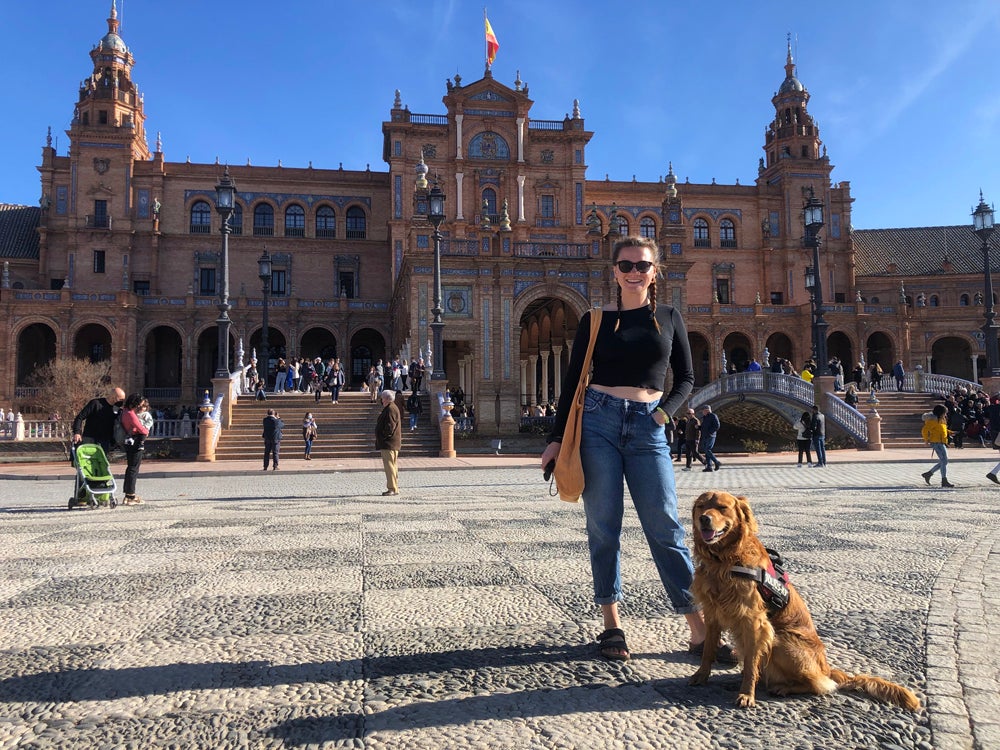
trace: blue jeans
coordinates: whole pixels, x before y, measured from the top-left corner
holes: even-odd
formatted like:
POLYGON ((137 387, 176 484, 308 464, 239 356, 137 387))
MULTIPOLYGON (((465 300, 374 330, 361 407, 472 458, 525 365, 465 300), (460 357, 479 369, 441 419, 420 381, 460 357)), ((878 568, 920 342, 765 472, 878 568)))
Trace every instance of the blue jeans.
POLYGON ((718 467, 719 463, 713 451, 717 436, 716 434, 711 434, 707 435, 703 435, 701 439, 701 450, 705 458, 705 464, 706 468, 710 468, 714 465, 718 467))
POLYGON ((411 412, 409 415, 409 426, 411 430, 415 429, 417 425, 418 418, 418 414, 415 412, 411 412))
POLYGON ((622 400, 589 388, 585 398, 581 438, 581 454, 585 483, 583 498, 596 604, 610 604, 622 600, 620 568, 621 529, 624 509, 624 476, 661 580, 674 610, 682 615, 696 610, 690 589, 693 578, 693 566, 690 552, 684 541, 685 531, 678 518, 674 471, 664 429, 651 417, 659 403, 622 400))
POLYGON ((826 466, 825 435, 813 435, 813 443, 816 453, 816 461, 817 465, 826 466))
POLYGON ((947 480, 948 453, 946 444, 942 443, 930 443, 931 447, 937 456, 939 461, 926 473, 932 475, 940 468, 942 480, 947 480))

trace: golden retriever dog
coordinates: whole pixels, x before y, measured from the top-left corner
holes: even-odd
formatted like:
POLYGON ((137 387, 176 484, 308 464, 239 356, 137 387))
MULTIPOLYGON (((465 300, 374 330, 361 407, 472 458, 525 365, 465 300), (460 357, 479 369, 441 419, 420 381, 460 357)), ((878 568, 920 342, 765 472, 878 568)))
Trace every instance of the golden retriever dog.
POLYGON ((757 536, 758 527, 747 499, 721 491, 708 491, 698 497, 693 507, 695 573, 692 591, 703 610, 707 633, 701 665, 690 680, 691 684, 703 684, 708 681, 722 631, 729 631, 743 665, 742 680, 736 702, 741 707, 754 707, 756 688, 759 678, 770 692, 778 695, 805 694, 827 694, 839 690, 859 691, 873 698, 915 711, 921 707, 918 698, 907 688, 878 677, 860 674, 850 675, 829 666, 824 645, 818 635, 806 605, 794 586, 786 582, 787 604, 781 609, 769 607, 756 580, 733 575, 734 568, 772 570, 769 554, 757 536))

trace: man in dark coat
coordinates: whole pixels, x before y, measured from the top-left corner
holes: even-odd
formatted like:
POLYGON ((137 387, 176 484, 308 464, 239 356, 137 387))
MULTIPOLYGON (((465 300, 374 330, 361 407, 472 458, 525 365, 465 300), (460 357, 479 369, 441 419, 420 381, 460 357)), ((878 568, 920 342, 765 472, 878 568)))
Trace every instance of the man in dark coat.
POLYGON ((377 420, 375 435, 375 446, 381 453, 387 484, 387 490, 381 494, 384 496, 393 496, 398 495, 398 472, 397 465, 398 453, 401 447, 401 414, 395 403, 395 392, 391 390, 384 390, 379 394, 383 408, 377 420))
POLYGON ((87 403, 74 419, 72 427, 73 435, 72 439, 74 444, 79 444, 83 442, 99 444, 107 455, 114 439, 114 425, 119 411, 123 406, 126 395, 121 388, 116 387, 110 390, 108 396, 93 399, 87 403))
POLYGON ((273 456, 273 470, 278 470, 279 466, 280 443, 282 438, 283 423, 275 409, 268 409, 267 414, 263 420, 263 431, 264 447, 263 470, 268 470, 271 457, 273 456))

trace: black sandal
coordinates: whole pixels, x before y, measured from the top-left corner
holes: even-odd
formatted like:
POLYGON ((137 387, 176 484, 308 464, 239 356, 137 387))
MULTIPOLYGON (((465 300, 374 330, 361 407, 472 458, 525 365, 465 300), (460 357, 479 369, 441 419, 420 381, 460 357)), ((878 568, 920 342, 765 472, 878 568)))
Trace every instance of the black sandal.
POLYGON ((601 656, 607 660, 625 662, 630 659, 630 653, 626 643, 624 631, 619 628, 607 629, 598 636, 597 640, 600 645, 599 650, 601 656))
MULTIPOLYGON (((741 663, 732 649, 728 644, 720 643, 716 652, 715 662, 720 664, 735 665, 741 663)), ((698 644, 689 646, 688 652, 696 656, 701 657, 704 651, 704 642, 698 644)))

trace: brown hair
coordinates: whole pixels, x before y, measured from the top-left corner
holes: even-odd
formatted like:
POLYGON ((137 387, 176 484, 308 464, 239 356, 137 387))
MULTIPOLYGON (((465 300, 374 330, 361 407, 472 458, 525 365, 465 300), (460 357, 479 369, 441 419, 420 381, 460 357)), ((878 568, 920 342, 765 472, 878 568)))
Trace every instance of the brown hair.
MULTIPOLYGON (((627 236, 618 241, 613 245, 612 256, 613 265, 617 263, 622 249, 628 248, 641 248, 650 250, 653 260, 653 269, 656 275, 660 274, 661 252, 658 245, 654 239, 645 237, 627 236)), ((655 275, 649 286, 648 295, 652 318, 657 331, 661 330, 658 322, 655 317, 657 303, 656 298, 656 284, 655 275)), ((617 284, 617 304, 616 319, 614 330, 618 330, 620 322, 621 298, 621 286, 617 284)))

